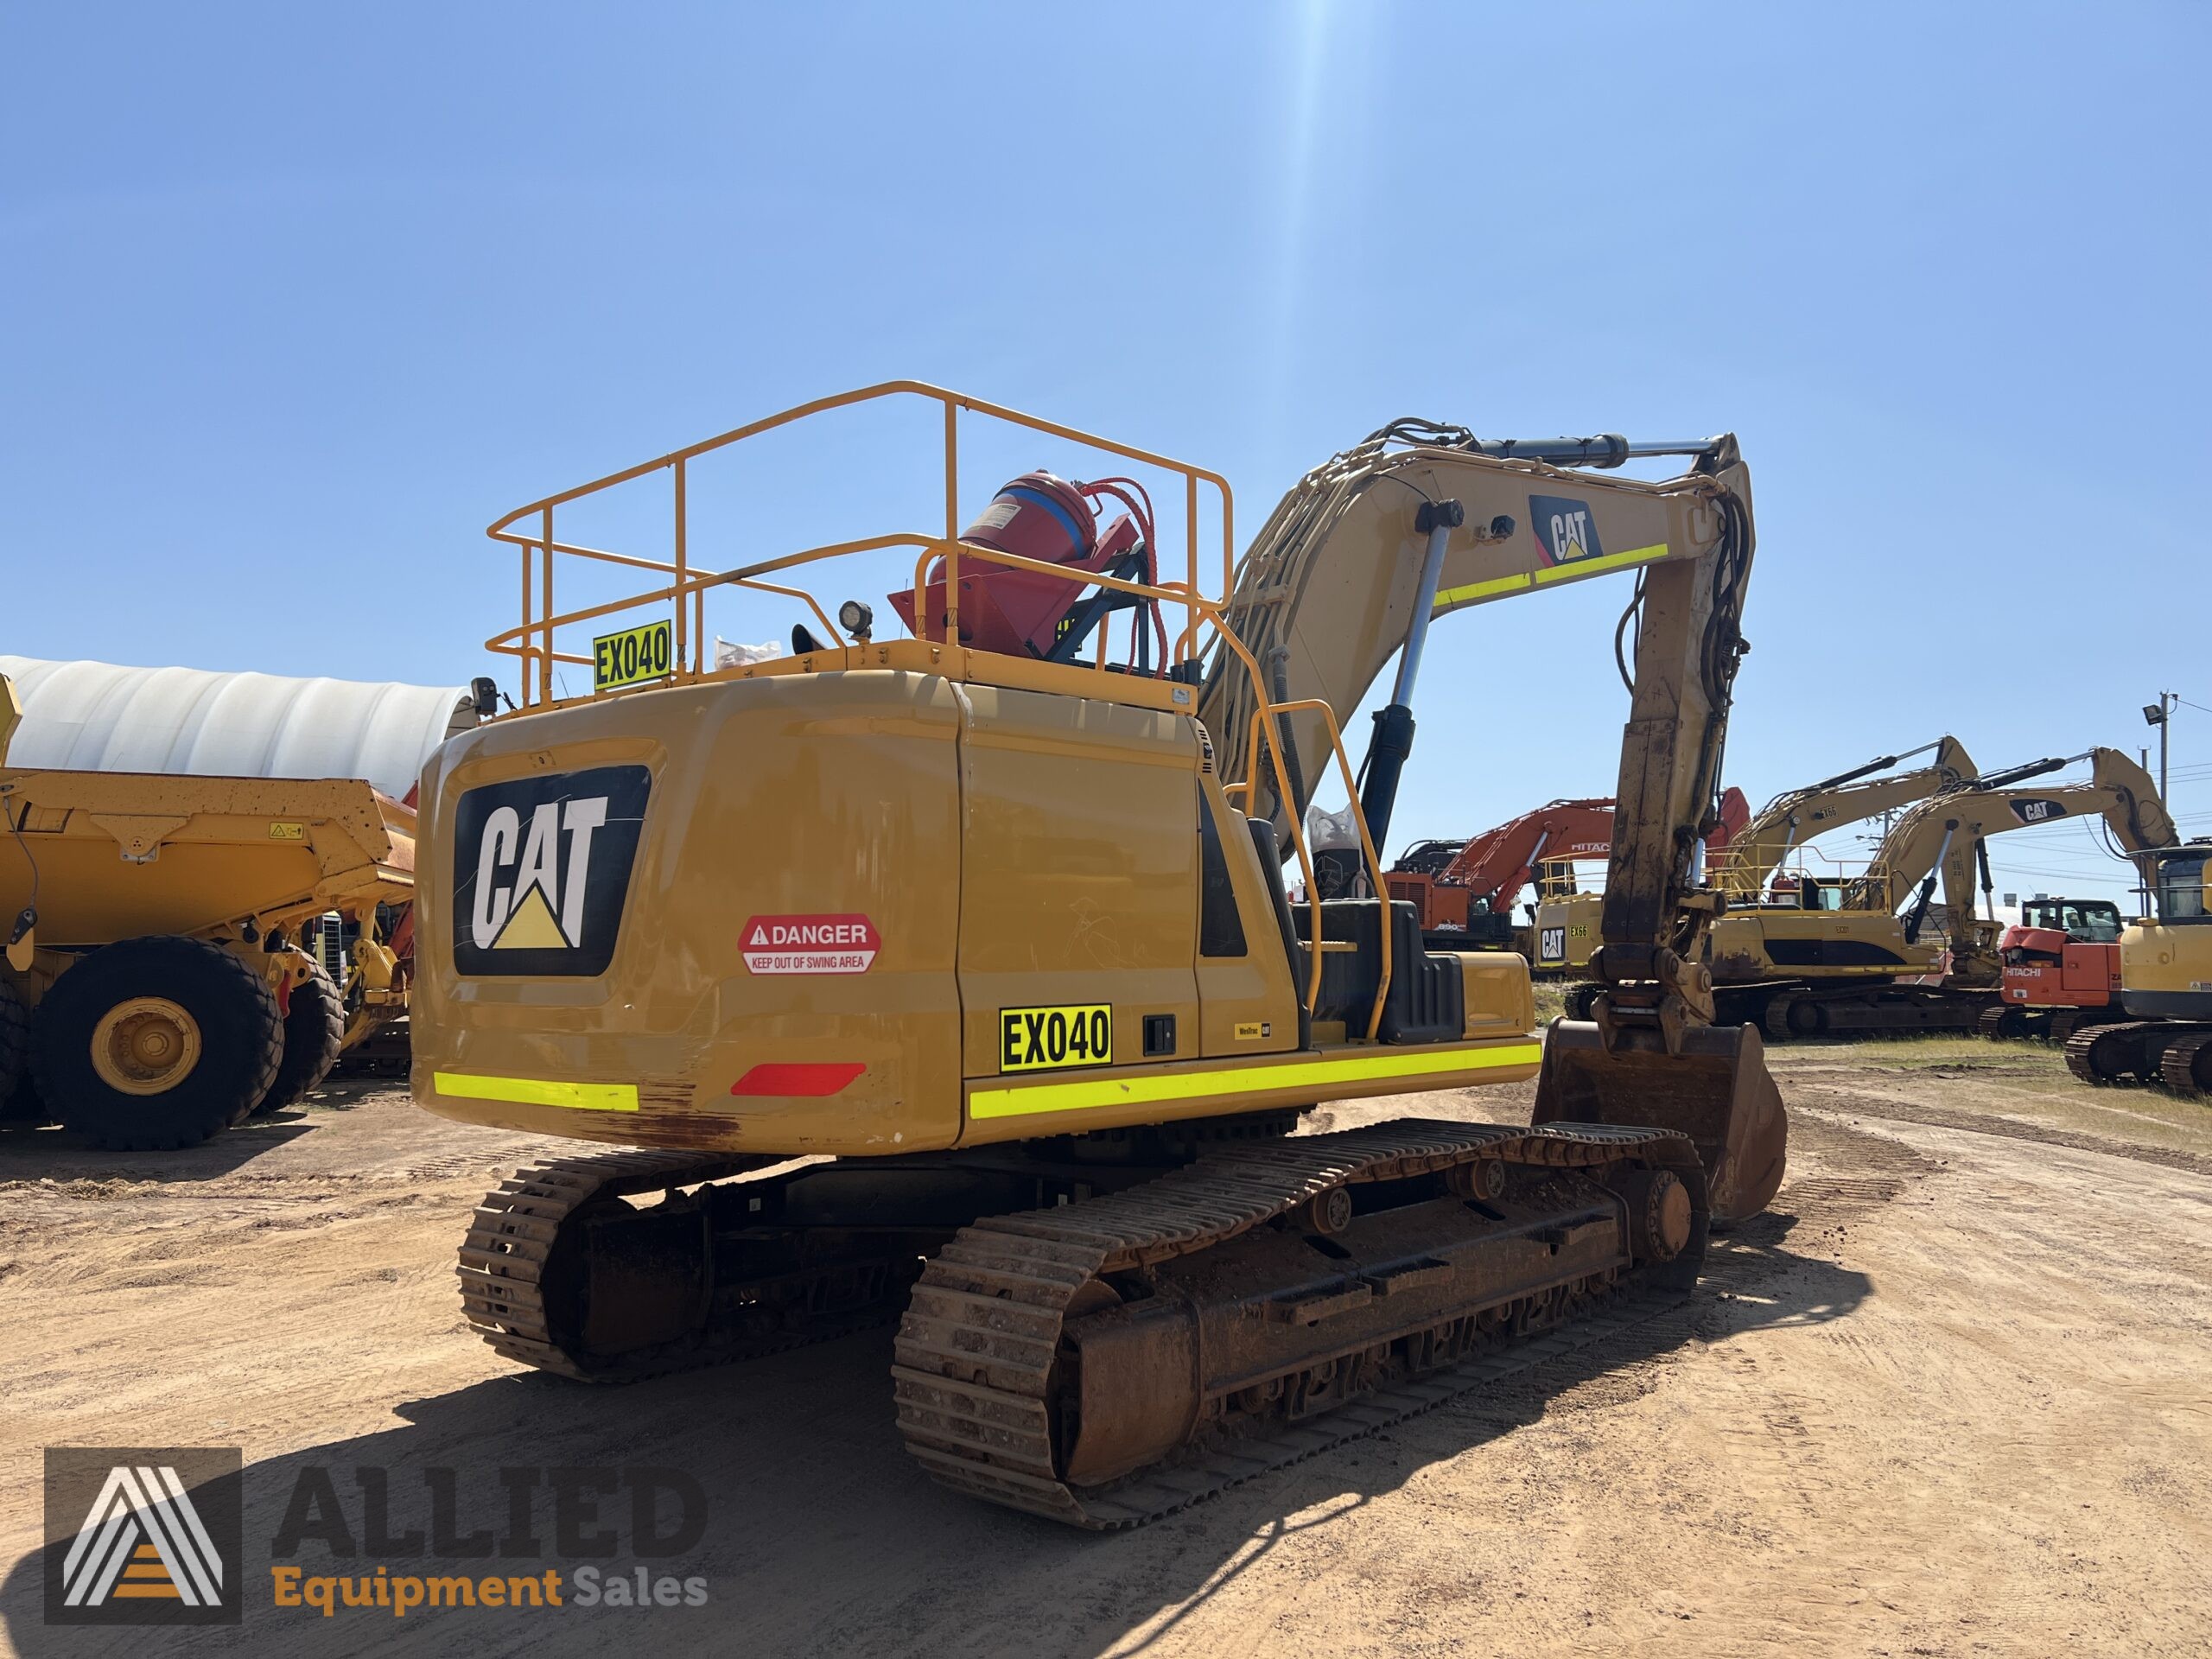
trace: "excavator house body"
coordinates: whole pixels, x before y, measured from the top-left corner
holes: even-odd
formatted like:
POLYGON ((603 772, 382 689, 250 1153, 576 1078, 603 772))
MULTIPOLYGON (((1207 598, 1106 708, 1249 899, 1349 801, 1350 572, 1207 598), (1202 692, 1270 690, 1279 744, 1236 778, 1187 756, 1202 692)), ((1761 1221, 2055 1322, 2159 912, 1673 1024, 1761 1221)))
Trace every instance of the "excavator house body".
POLYGON ((2133 1018, 2212 1022, 2212 914, 2208 914, 2204 896, 2206 869, 2212 861, 2212 847, 2195 842, 2148 858, 2156 902, 2154 916, 2133 922, 2123 931, 2120 942, 2120 1002, 2133 1018))
MULTIPOLYGON (((1184 713, 889 669, 859 668, 668 689, 491 724, 446 747, 425 775, 424 812, 439 863, 423 880, 415 1081, 422 1102, 442 1115, 528 1132, 744 1154, 887 1155, 1534 1076, 1538 1058, 1526 967, 1516 957, 1440 957, 1397 965, 1409 984, 1424 969, 1454 980, 1412 1043, 1300 1046, 1300 1002, 1271 872, 1222 791, 1196 721, 1184 713)), ((1359 951, 1330 953, 1346 964, 1345 1021, 1359 951)))
POLYGON ((2117 906, 2109 901, 2032 899, 2024 907, 2022 922, 2005 928, 1997 946, 2003 961, 2001 995, 2008 1007, 2100 1009, 2117 1003, 2122 981, 2120 941, 2124 929, 2117 906))
POLYGON ((1943 946, 1934 939, 1908 944, 1902 920, 1887 910, 1832 910, 1762 905, 1739 909, 1732 907, 1716 920, 1710 933, 1709 957, 1716 983, 1753 983, 1814 976, 1822 979, 1885 979, 1939 971, 1943 946))

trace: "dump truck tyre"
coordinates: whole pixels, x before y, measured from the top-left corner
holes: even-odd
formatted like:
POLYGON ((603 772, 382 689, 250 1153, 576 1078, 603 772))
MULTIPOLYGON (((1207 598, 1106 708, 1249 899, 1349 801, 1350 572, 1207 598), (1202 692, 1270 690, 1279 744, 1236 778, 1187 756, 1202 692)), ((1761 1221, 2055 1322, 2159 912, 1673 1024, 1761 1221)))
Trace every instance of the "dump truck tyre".
POLYGON ((154 937, 119 942, 95 950, 60 976, 38 1007, 33 1024, 30 1064, 39 1090, 66 1127, 112 1149, 168 1149, 197 1144, 244 1118, 268 1093, 283 1057, 283 1027, 273 991, 245 963, 219 945, 183 938, 154 937))
POLYGON ((41 1126, 48 1120, 28 1077, 30 1025, 30 1011, 10 983, 0 979, 0 1129, 41 1126))
POLYGON ((289 1010, 283 1020, 283 1054, 273 1082, 250 1116, 262 1118, 296 1103, 323 1082, 336 1063, 343 1044, 346 1020, 341 994, 319 963, 308 979, 292 987, 289 1010))

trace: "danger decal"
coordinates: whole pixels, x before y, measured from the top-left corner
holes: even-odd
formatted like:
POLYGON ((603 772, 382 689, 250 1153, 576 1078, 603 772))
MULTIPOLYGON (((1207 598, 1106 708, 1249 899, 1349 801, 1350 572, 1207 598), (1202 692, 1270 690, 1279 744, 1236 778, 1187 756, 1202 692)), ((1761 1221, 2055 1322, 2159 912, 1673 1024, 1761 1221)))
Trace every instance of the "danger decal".
POLYGON ((865 914, 758 915, 746 921, 741 937, 741 953, 748 971, 757 975, 833 975, 865 973, 872 965, 880 948, 880 934, 865 914))

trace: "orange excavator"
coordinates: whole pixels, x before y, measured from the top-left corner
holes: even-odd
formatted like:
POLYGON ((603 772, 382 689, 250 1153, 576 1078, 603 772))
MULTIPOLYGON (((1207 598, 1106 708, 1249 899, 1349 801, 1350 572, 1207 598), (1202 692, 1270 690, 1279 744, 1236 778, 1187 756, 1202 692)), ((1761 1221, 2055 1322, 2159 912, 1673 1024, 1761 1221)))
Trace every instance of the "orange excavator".
MULTIPOLYGON (((1429 840, 1413 844, 1384 876, 1392 899, 1414 902, 1432 948, 1528 950, 1533 918, 1516 925, 1511 912, 1522 890, 1547 868, 1608 860, 1611 848, 1615 802, 1611 797, 1556 799, 1464 842, 1429 840)), ((1720 798, 1718 825, 1704 843, 1709 858, 1751 821, 1748 804, 1741 791, 1732 786, 1720 798)))
POLYGON ((1997 945, 2003 962, 1999 1004, 1983 1010, 1979 1019, 1980 1034, 1994 1039, 2034 1038, 2065 1041, 2084 1027, 2116 1023, 2130 1017, 2121 1004, 2120 939, 2125 925, 2117 905, 2109 900, 2037 897, 2023 905, 2020 922, 2006 927, 1997 945))

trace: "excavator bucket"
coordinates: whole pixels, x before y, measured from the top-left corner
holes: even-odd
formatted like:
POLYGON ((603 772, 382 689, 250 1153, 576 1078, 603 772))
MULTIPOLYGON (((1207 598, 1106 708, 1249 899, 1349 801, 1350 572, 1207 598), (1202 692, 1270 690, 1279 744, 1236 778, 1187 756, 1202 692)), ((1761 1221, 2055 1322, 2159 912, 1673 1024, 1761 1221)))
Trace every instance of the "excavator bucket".
POLYGON ((1755 1028, 1740 1026, 1699 1026, 1683 1031, 1681 1052, 1607 1051, 1598 1024, 1562 1019, 1552 1022, 1545 1046, 1533 1122, 1618 1124, 1679 1131, 1694 1141, 1707 1173, 1712 1224, 1718 1229, 1739 1224, 1759 1213, 1777 1192, 1785 1168, 1787 1116, 1755 1028))

